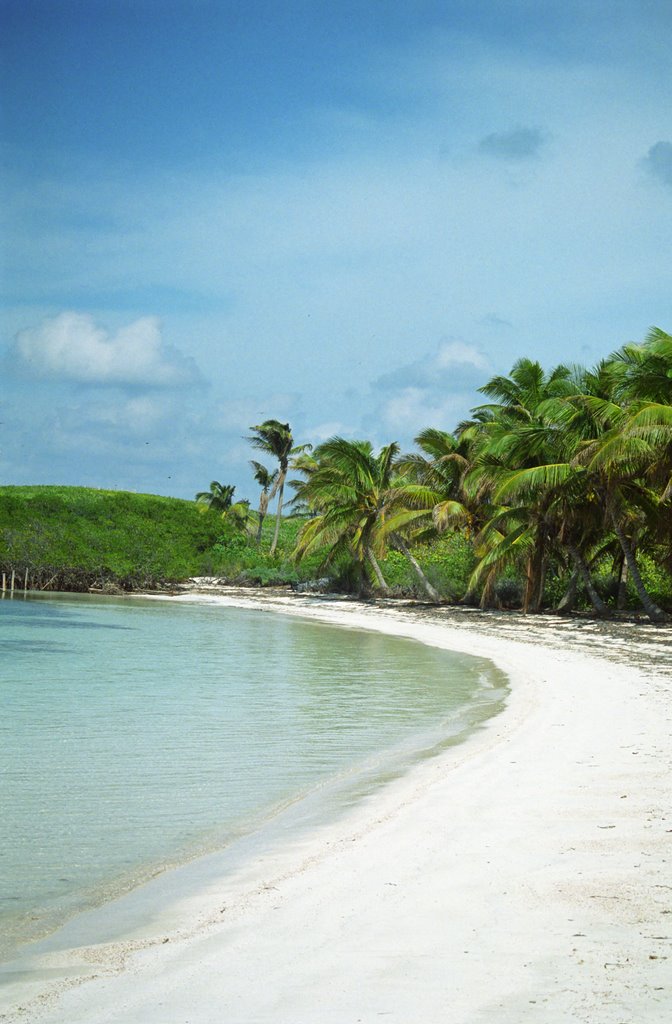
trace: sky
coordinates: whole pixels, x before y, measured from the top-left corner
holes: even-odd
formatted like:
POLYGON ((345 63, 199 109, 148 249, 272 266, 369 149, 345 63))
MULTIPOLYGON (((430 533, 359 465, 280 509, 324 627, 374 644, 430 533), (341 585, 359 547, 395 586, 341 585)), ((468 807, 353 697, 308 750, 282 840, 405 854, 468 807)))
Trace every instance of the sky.
POLYGON ((642 341, 653 324, 672 333, 672 78, 669 65, 672 7, 667 0, 244 0, 0 0, 0 375, 0 484, 72 484, 192 497, 214 480, 237 485, 236 497, 256 497, 248 460, 259 457, 245 440, 250 427, 271 418, 290 423, 297 443, 316 443, 336 434, 411 449, 414 436, 427 425, 452 430, 479 400, 478 387, 525 355, 551 367, 561 362, 592 364, 629 341, 642 341))

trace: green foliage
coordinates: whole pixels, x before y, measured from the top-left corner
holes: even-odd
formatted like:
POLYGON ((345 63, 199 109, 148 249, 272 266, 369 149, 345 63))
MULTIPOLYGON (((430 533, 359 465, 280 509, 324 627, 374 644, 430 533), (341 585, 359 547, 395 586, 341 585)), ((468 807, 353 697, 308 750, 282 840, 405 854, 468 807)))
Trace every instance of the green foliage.
POLYGON ((593 368, 559 366, 549 372, 531 359, 518 359, 508 377, 495 376, 479 390, 487 398, 453 434, 431 426, 417 435, 418 452, 401 455, 395 441, 375 452, 370 442, 333 437, 307 456, 306 445, 294 446, 290 426, 271 419, 251 428, 250 444, 278 462, 275 470, 251 461, 260 490, 259 513, 252 513, 247 502, 233 502, 234 487, 213 481, 196 503, 146 495, 63 487, 0 487, 0 569, 71 574, 73 586, 86 586, 86 577, 113 578, 130 586, 197 575, 215 575, 233 582, 288 584, 322 577, 326 565, 335 587, 360 592, 425 595, 430 600, 481 600, 482 606, 521 607, 527 612, 557 606, 577 572, 577 607, 592 607, 599 616, 618 606, 620 565, 627 566, 627 607, 642 607, 653 622, 664 622, 672 605, 672 336, 653 328, 643 345, 627 345, 593 368), (305 477, 289 483, 298 494, 291 507, 306 509, 306 516, 282 517, 283 490, 289 468, 305 477), (277 514, 267 522, 268 502, 277 496, 277 514))
MULTIPOLYGON (((470 541, 463 533, 456 532, 448 535, 444 535, 415 547, 414 553, 427 577, 445 601, 458 601, 463 597, 467 589, 468 581, 476 561, 470 541)), ((390 551, 380 565, 386 580, 392 592, 423 597, 422 592, 419 588, 418 581, 407 560, 401 552, 390 551)))
POLYGON ((499 605, 503 608, 520 608, 523 600, 524 588, 522 581, 508 576, 499 576, 495 582, 494 587, 494 595, 499 605))
MULTIPOLYGON (((638 562, 644 585, 655 602, 665 609, 672 609, 672 576, 664 568, 661 560, 648 553, 643 552, 638 555, 638 562)), ((634 588, 629 580, 628 591, 633 607, 637 607, 639 603, 634 588)))
POLYGON ((385 558, 381 563, 381 569, 388 585, 392 591, 406 592, 410 592, 414 590, 415 579, 407 559, 399 552, 395 550, 390 550, 385 558))
POLYGON ((295 517, 281 519, 277 550, 274 555, 270 555, 270 546, 275 528, 275 521, 263 522, 261 544, 249 533, 221 534, 213 548, 214 573, 231 582, 264 586, 273 585, 286 585, 316 578, 322 574, 319 568, 324 555, 320 551, 305 559, 299 567, 293 562, 292 555, 299 531, 305 520, 295 517))
POLYGON ((431 581, 437 588, 444 598, 455 601, 462 598, 467 591, 470 576, 476 563, 476 559, 471 542, 462 531, 441 536, 435 541, 418 548, 415 553, 431 581))
POLYGON ((212 549, 221 527, 219 515, 208 512, 202 514, 194 502, 149 495, 71 487, 9 487, 0 487, 0 564, 5 571, 23 571, 47 567, 55 569, 76 568, 85 572, 148 584, 152 581, 182 579, 207 572, 212 559, 212 549))

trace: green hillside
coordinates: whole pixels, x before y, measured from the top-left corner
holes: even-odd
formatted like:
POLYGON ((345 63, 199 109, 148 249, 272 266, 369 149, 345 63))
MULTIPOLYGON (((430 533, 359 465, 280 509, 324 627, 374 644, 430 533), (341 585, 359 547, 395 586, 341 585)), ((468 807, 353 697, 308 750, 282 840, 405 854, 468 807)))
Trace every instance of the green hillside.
POLYGON ((213 546, 221 533, 221 521, 215 513, 203 512, 194 502, 151 495, 63 486, 0 486, 0 571, 10 573, 14 569, 21 582, 27 569, 33 586, 48 585, 50 589, 84 589, 88 586, 104 586, 115 583, 126 589, 155 585, 212 571, 213 546))

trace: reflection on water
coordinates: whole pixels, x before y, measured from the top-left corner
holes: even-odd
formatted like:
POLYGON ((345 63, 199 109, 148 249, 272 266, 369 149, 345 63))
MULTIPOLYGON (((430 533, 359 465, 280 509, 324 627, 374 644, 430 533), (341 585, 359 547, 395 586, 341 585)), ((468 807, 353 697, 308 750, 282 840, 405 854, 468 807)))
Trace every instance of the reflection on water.
POLYGON ((257 611, 73 596, 43 596, 36 600, 0 602, 0 692, 4 709, 0 725, 0 797, 3 809, 1 932, 6 935, 6 954, 22 939, 43 934, 72 913, 132 887, 157 868, 224 845, 260 823, 268 814, 340 772, 349 782, 347 801, 394 775, 396 768, 437 749, 470 722, 466 708, 479 720, 493 712, 501 696, 502 676, 487 662, 364 631, 351 631, 257 611))

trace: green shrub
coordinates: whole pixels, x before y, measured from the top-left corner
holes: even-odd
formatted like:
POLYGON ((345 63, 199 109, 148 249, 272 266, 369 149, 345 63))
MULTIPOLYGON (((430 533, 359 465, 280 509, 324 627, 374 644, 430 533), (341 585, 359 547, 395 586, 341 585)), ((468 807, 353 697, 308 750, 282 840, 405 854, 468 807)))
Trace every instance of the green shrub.
POLYGON ((444 536, 429 544, 419 546, 414 552, 423 570, 432 584, 437 588, 442 597, 452 601, 461 600, 467 591, 469 579, 477 562, 470 541, 463 533, 456 532, 444 536))
POLYGON ((504 608, 520 608, 522 604, 524 592, 524 585, 521 580, 502 576, 497 579, 494 585, 494 594, 499 604, 504 608))
POLYGON ((202 574, 222 525, 217 514, 201 515, 194 502, 148 495, 70 487, 1 487, 0 492, 0 565, 4 571, 35 571, 47 567, 54 572, 73 568, 101 578, 138 579, 146 585, 152 581, 181 579, 202 574))
POLYGON ((380 564, 381 570, 386 582, 391 590, 401 592, 413 592, 415 583, 415 577, 407 559, 402 553, 395 550, 390 550, 380 564))
MULTIPOLYGON (((658 559, 646 552, 638 552, 637 560, 643 583, 653 601, 665 609, 672 609, 672 578, 664 566, 662 558, 658 559)), ((628 584, 628 593, 635 607, 639 607, 639 600, 630 578, 628 584)))

